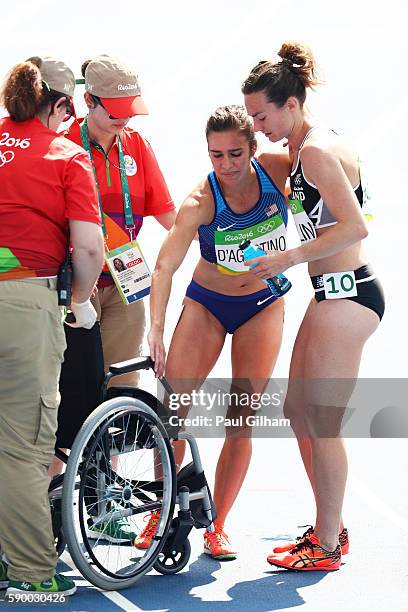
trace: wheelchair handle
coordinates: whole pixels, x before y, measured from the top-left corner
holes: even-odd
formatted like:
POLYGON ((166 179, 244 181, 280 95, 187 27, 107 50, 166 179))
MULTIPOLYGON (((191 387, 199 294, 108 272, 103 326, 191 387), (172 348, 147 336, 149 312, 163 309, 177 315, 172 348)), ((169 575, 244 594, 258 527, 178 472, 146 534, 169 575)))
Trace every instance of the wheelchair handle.
POLYGON ((128 360, 116 363, 110 366, 109 371, 113 376, 115 376, 143 369, 154 369, 154 362, 150 357, 146 356, 141 356, 128 360))
MULTIPOLYGON (((154 362, 150 356, 141 356, 132 359, 116 363, 111 365, 108 372, 105 377, 103 385, 103 392, 105 393, 109 382, 113 377, 132 372, 144 369, 146 370, 150 369, 154 370, 154 362)), ((159 380, 166 392, 170 395, 174 393, 172 388, 164 376, 159 380)))

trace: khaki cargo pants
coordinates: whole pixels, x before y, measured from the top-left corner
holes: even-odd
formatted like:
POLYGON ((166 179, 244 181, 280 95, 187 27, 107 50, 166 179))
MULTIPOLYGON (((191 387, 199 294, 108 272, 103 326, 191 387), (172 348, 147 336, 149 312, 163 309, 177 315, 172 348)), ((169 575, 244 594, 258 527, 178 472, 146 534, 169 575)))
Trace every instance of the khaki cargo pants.
MULTIPOLYGON (((96 310, 100 325, 104 359, 105 373, 109 370, 109 366, 114 363, 132 359, 141 355, 145 328, 145 312, 143 300, 138 300, 129 305, 123 303, 114 284, 99 289, 92 302, 96 310)), ((114 386, 138 386, 140 376, 140 372, 136 371, 116 377, 111 381, 114 386)))
POLYGON ((57 559, 52 529, 48 493, 49 480, 47 470, 54 453, 58 400, 58 381, 65 348, 65 337, 61 321, 61 314, 57 303, 56 280, 28 280, 0 281, 0 548, 9 562, 9 579, 24 581, 41 581, 54 575, 57 559))

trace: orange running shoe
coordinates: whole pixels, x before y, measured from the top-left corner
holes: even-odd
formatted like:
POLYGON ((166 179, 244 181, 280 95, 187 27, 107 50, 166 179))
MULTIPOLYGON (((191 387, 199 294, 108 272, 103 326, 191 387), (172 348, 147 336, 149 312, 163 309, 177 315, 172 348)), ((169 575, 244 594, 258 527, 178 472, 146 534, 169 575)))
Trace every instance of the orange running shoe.
POLYGON ((214 532, 206 531, 204 535, 204 552, 213 558, 219 560, 235 560, 237 556, 236 552, 232 548, 228 538, 224 531, 216 527, 214 532))
POLYGON ((291 542, 286 544, 282 546, 277 546, 273 548, 273 553, 281 554, 282 553, 287 552, 293 549, 296 545, 314 532, 314 529, 312 525, 305 525, 302 527, 308 527, 308 529, 304 532, 302 536, 297 537, 295 543, 291 542))
POLYGON ((153 537, 155 535, 160 517, 160 512, 154 512, 147 515, 144 520, 148 520, 147 524, 139 535, 135 538, 134 543, 135 547, 141 549, 145 549, 149 548, 153 537))
POLYGON ((349 539, 348 532, 347 528, 343 528, 339 535, 339 542, 341 549, 342 555, 344 555, 348 554, 349 550, 349 539))
POLYGON ((334 551, 328 551, 322 547, 318 538, 312 534, 300 542, 288 553, 284 553, 276 555, 271 555, 267 558, 268 562, 272 565, 290 570, 305 571, 312 571, 316 570, 325 571, 331 571, 340 569, 341 559, 341 549, 339 544, 334 551))
MULTIPOLYGON (((302 541, 310 535, 314 533, 314 529, 312 526, 308 526, 309 528, 304 532, 302 536, 296 538, 296 543, 289 543, 285 545, 273 548, 273 553, 281 554, 281 553, 290 551, 300 542, 302 541)), ((349 551, 349 544, 348 531, 345 527, 339 535, 339 542, 341 549, 342 555, 346 555, 349 551)))

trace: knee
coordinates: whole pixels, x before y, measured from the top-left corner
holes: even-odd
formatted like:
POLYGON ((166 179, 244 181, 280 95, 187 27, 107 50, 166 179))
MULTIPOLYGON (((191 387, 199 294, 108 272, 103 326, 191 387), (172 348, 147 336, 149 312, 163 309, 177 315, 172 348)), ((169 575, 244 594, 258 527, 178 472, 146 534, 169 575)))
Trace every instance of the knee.
POLYGON ((238 454, 245 448, 252 445, 252 427, 225 427, 225 440, 224 445, 227 445, 234 449, 234 451, 238 454))
POLYGON ((302 395, 298 392, 294 393, 289 387, 284 403, 283 408, 283 413, 285 418, 295 421, 303 417, 304 410, 303 401, 302 395))
POLYGON ((310 404, 306 407, 305 414, 305 423, 310 436, 313 439, 330 438, 336 438, 340 436, 341 432, 342 419, 344 414, 344 408, 340 408, 335 406, 320 405, 314 404, 310 404))
POLYGON ((285 400, 283 411, 284 417, 289 420, 292 429, 297 437, 307 437, 308 433, 306 427, 305 421, 304 408, 303 403, 299 401, 295 403, 291 398, 285 400))

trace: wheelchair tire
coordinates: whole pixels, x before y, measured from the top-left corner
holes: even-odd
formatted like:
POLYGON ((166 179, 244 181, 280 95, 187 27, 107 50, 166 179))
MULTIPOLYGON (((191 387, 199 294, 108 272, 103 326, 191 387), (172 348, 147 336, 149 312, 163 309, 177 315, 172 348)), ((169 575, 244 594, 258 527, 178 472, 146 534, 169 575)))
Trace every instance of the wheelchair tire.
POLYGON ((159 418, 151 408, 138 399, 122 396, 105 401, 87 418, 75 440, 70 453, 64 478, 62 502, 62 522, 65 539, 74 564, 85 578, 94 585, 105 590, 116 590, 130 587, 152 568, 165 543, 173 516, 177 490, 174 457, 168 436, 159 418), (89 538, 89 518, 86 526, 84 515, 90 514, 91 506, 99 507, 101 503, 105 504, 103 518, 120 510, 130 508, 128 516, 131 521, 149 509, 160 513, 156 532, 149 548, 142 552, 134 547, 132 539, 122 544, 110 542, 106 545, 113 548, 107 551, 100 543, 106 541, 103 527, 101 536, 89 538), (138 452, 143 456, 153 452, 153 462, 147 471, 150 475, 158 462, 157 457, 161 460, 162 481, 151 480, 146 483, 146 492, 140 491, 141 476, 134 478, 120 473, 124 462, 138 452), (87 485, 93 478, 95 482, 94 489, 102 497, 94 504, 90 504, 85 493, 87 485), (160 494, 150 493, 157 490, 147 486, 160 481, 160 494), (129 430, 135 435, 131 450, 124 446, 129 444, 129 430), (112 568, 112 558, 125 565, 119 568, 112 568), (113 467, 113 450, 117 451, 118 467, 113 467), (125 430, 125 423, 133 423, 131 428, 125 430), (122 447, 118 442, 123 429, 122 447), (143 502, 138 506, 133 500, 143 502), (139 433, 141 442, 138 446, 139 433), (99 482, 104 484, 103 490, 99 482))
POLYGON ((189 541, 187 538, 179 550, 171 551, 167 552, 161 551, 153 566, 155 570, 164 575, 171 575, 180 572, 187 564, 190 558, 191 552, 191 546, 189 541))

